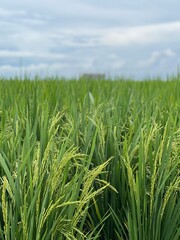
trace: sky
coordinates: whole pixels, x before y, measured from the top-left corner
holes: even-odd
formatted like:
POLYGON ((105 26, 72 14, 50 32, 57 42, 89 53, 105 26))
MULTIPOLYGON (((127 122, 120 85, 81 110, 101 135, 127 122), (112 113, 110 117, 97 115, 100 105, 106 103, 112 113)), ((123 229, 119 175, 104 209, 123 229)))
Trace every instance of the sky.
POLYGON ((149 77, 160 77, 164 78, 177 73, 180 63, 180 17, 179 13, 180 5, 180 0, 128 0, 54 0, 33 0, 29 1, 19 0, 1 0, 0 9, 0 77, 20 76, 25 74, 30 77, 37 75, 42 77, 47 76, 60 76, 68 78, 77 77, 85 73, 102 73, 112 77, 121 77, 139 79, 143 79, 149 77))

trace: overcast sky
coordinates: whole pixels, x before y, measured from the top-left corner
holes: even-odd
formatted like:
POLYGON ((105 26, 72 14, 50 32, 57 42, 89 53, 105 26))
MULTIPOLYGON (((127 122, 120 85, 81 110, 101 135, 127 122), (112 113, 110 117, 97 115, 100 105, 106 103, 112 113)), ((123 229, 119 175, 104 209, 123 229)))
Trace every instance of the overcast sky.
POLYGON ((1 0, 0 9, 0 76, 9 76, 18 75, 22 72, 26 72, 30 77, 37 73, 41 76, 50 75, 57 75, 69 77, 76 77, 83 73, 105 73, 111 76, 122 76, 140 79, 151 76, 164 76, 176 74, 178 65, 180 65, 180 17, 179 13, 180 5, 180 0, 128 0, 66 0, 62 1, 54 0, 49 1, 45 0, 33 0, 29 1, 19 0, 1 0))

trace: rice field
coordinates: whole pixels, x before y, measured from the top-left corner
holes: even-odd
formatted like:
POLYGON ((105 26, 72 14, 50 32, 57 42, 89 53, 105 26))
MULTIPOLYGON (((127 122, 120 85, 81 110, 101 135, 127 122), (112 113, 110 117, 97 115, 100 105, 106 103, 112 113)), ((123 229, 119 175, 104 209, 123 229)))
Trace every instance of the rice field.
POLYGON ((0 240, 81 240, 85 239, 110 240, 180 240, 180 234, 180 79, 175 77, 165 82, 158 80, 152 81, 148 80, 140 82, 135 81, 87 80, 39 79, 21 81, 17 79, 0 81, 0 240))

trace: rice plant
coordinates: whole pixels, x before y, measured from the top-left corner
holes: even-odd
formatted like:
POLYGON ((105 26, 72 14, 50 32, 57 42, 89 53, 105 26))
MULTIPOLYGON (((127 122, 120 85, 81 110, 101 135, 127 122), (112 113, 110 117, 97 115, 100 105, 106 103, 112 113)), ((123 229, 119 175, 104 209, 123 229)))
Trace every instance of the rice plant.
POLYGON ((179 175, 180 159, 180 81, 173 77, 171 81, 164 82, 159 80, 141 82, 117 80, 93 80, 89 81, 84 79, 67 81, 62 79, 47 79, 41 80, 37 78, 33 81, 26 79, 22 82, 17 79, 0 81, 0 195, 0 239, 29 239, 63 239, 93 239, 112 240, 116 239, 127 240, 178 240, 180 236, 180 179, 179 175))

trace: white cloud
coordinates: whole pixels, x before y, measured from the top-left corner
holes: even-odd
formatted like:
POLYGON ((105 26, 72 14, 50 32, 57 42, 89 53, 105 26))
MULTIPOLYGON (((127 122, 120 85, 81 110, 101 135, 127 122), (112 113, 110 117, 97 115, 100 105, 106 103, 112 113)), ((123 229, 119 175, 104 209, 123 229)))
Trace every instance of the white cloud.
POLYGON ((29 25, 43 25, 47 23, 45 22, 48 22, 43 19, 29 18, 21 18, 23 19, 16 20, 16 22, 22 24, 26 24, 26 26, 29 25))
POLYGON ((17 25, 17 31, 13 31, 13 32, 8 34, 8 38, 4 38, 0 40, 4 42, 1 44, 6 46, 9 42, 9 46, 11 44, 14 48, 19 50, 20 51, 24 51, 41 52, 43 55, 43 52, 49 52, 51 48, 55 47, 56 45, 54 41, 52 40, 51 39, 48 33, 48 29, 47 31, 39 30, 34 30, 31 28, 27 28, 27 30, 24 26, 18 27, 17 25))
POLYGON ((114 46, 126 46, 138 44, 150 44, 160 42, 167 42, 167 41, 175 39, 175 38, 180 40, 180 21, 177 22, 167 23, 148 25, 141 26, 128 28, 122 28, 108 29, 102 34, 101 39, 101 43, 105 45, 114 46))
POLYGON ((176 53, 170 49, 166 49, 166 50, 159 52, 161 51, 156 51, 152 53, 149 59, 139 61, 137 65, 139 66, 137 67, 145 67, 152 66, 152 65, 157 63, 160 62, 158 63, 162 62, 161 63, 167 60, 176 56, 176 53))
POLYGON ((15 17, 20 16, 26 16, 27 12, 23 10, 9 10, 2 8, 0 8, 0 17, 10 17, 17 16, 15 17))
MULTIPOLYGON (((135 16, 136 12, 135 10, 125 8, 125 7, 118 8, 112 7, 108 8, 105 6, 97 6, 99 5, 92 3, 94 2, 88 3, 84 1, 73 0, 59 1, 51 0, 51 2, 43 0, 36 1, 32 0, 27 2, 16 0, 16 7, 22 6, 25 9, 29 9, 33 12, 35 8, 39 10, 40 14, 42 12, 48 13, 56 17, 61 16, 69 16, 72 18, 86 19, 90 18, 92 20, 93 18, 100 19, 121 19, 126 16, 135 16)), ((6 9, 2 9, 2 12, 7 15, 10 14, 7 6, 6 4, 6 9)), ((14 4, 13 2, 12 5, 14 4)))
POLYGON ((121 46, 134 46, 136 45, 160 43, 174 41, 180 41, 180 21, 176 21, 178 22, 167 23, 148 25, 144 25, 136 27, 129 27, 123 28, 119 27, 111 28, 80 28, 82 27, 67 29, 60 29, 58 28, 50 29, 50 33, 49 37, 55 41, 57 41, 64 46, 71 47, 84 47, 103 46, 107 46, 111 47, 116 46, 116 47, 121 46))
POLYGON ((21 73, 23 74, 21 75, 28 74, 33 74, 31 75, 37 74, 41 76, 41 75, 46 76, 50 74, 51 75, 55 75, 59 73, 67 64, 65 63, 54 63, 52 64, 40 63, 38 64, 31 64, 25 67, 20 68, 20 67, 8 65, 4 65, 0 66, 0 76, 9 75, 18 75, 21 73))
POLYGON ((104 46, 111 47, 126 47, 140 45, 147 45, 159 43, 165 43, 175 41, 180 41, 180 21, 169 23, 156 24, 150 25, 146 25, 135 27, 126 27, 128 28, 116 27, 112 28, 106 27, 103 28, 93 27, 86 28, 77 26, 79 27, 60 28, 57 23, 52 26, 47 20, 33 18, 29 18, 25 19, 23 18, 21 22, 4 24, 0 23, 2 30, 0 31, 5 32, 0 40, 1 48, 11 44, 15 48, 23 51, 49 51, 54 48, 62 47, 71 48, 84 48, 104 46), (34 28, 33 24, 39 25, 45 24, 41 27, 34 28), (44 23, 47 21, 47 24, 44 23))
POLYGON ((125 66, 126 62, 127 61, 122 60, 118 60, 113 62, 112 61, 111 67, 112 65, 112 69, 117 70, 121 69, 125 66))
POLYGON ((48 52, 41 52, 19 51, 2 50, 0 50, 0 58, 39 58, 53 60, 59 60, 63 59, 61 60, 68 58, 65 55, 61 54, 52 53, 48 52))
POLYGON ((166 49, 163 53, 166 57, 172 57, 176 56, 176 53, 170 49, 166 49))

